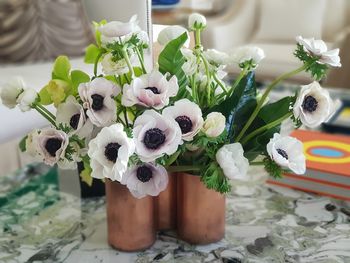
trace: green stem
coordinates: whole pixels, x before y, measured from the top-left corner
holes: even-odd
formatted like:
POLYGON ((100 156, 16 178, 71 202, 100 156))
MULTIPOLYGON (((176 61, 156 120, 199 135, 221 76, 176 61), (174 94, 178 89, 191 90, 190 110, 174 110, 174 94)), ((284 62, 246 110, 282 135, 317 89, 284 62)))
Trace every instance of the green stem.
POLYGON ((100 59, 103 54, 103 53, 101 50, 95 60, 94 65, 94 76, 97 77, 98 65, 98 63, 100 59))
POLYGON ((202 47, 201 42, 201 31, 200 29, 196 29, 195 32, 195 48, 198 49, 196 48, 200 48, 202 47))
POLYGON ((44 111, 47 115, 48 116, 53 120, 55 121, 56 117, 48 110, 41 104, 40 103, 36 103, 36 105, 42 109, 42 111, 44 111))
POLYGON ((231 96, 236 88, 244 77, 246 76, 248 72, 248 68, 246 67, 247 68, 243 68, 243 69, 235 81, 231 88, 229 92, 229 96, 231 96))
POLYGON ((310 64, 306 63, 301 67, 293 71, 284 74, 279 77, 272 82, 267 88, 258 103, 254 111, 239 134, 235 140, 235 142, 236 142, 240 141, 248 129, 255 119, 263 105, 269 94, 273 88, 277 86, 280 82, 293 76, 309 68, 310 64))
POLYGON ((264 165, 264 162, 260 161, 262 162, 251 162, 250 165, 253 166, 259 166, 264 165))
POLYGON ((223 90, 225 95, 228 95, 228 92, 225 86, 218 78, 216 74, 213 74, 213 77, 214 79, 217 83, 223 90))
POLYGON ((200 58, 201 58, 204 64, 205 68, 205 70, 207 78, 206 91, 207 89, 207 100, 208 106, 210 105, 211 97, 210 81, 211 75, 210 77, 209 64, 208 62, 202 54, 200 54, 200 58))
POLYGON ((165 168, 168 170, 166 171, 171 172, 184 172, 195 171, 199 171, 203 168, 199 166, 169 166, 165 168))
POLYGON ((127 53, 126 49, 123 49, 122 52, 122 54, 126 62, 130 72, 131 72, 132 78, 134 75, 134 71, 130 61, 129 55, 127 53))
POLYGON ((140 53, 139 49, 137 47, 133 49, 135 50, 138 57, 139 61, 140 62, 143 73, 146 74, 147 72, 145 67, 144 62, 140 53))
POLYGON ((242 143, 242 144, 246 144, 246 143, 257 135, 265 131, 275 127, 282 123, 283 121, 287 119, 293 115, 293 114, 289 112, 282 117, 276 120, 261 127, 255 130, 249 134, 245 137, 243 138, 242 143))
POLYGON ((34 103, 33 108, 45 118, 56 128, 57 128, 55 121, 49 116, 39 107, 37 106, 39 105, 35 104, 34 103))
POLYGON ((123 111, 126 124, 126 127, 129 128, 129 123, 127 114, 127 110, 128 109, 124 108, 123 111))

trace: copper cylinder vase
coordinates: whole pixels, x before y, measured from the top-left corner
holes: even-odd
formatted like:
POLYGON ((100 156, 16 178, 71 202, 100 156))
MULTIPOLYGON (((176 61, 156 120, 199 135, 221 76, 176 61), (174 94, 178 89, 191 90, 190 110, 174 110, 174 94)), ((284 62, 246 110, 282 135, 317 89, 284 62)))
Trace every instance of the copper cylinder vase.
POLYGON ((154 213, 154 205, 153 198, 149 196, 139 199, 133 197, 127 187, 117 182, 106 180, 106 202, 107 218, 108 240, 109 244, 116 249, 129 252, 145 250, 153 245, 156 239, 156 229, 154 213))
POLYGON ((217 242, 224 238, 225 232, 225 196, 213 190, 208 189, 201 181, 199 176, 195 176, 190 174, 182 173, 177 175, 177 231, 179 238, 191 244, 199 245, 217 242))
POLYGON ((170 230, 176 228, 176 217, 177 211, 176 213, 177 191, 177 177, 175 173, 169 173, 169 180, 167 188, 162 192, 154 199, 155 207, 155 213, 157 228, 159 230, 170 230))

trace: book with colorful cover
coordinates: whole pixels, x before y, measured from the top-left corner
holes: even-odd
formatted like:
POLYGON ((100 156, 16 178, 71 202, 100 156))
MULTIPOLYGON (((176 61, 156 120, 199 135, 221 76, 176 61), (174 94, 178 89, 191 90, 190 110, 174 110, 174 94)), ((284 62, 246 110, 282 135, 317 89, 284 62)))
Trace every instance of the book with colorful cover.
POLYGON ((350 201, 350 136, 325 134, 320 132, 300 130, 297 130, 290 135, 302 141, 304 145, 304 152, 307 160, 306 163, 307 169, 305 175, 297 175, 290 173, 286 173, 283 178, 279 179, 270 178, 267 183, 275 184, 281 186, 307 191, 323 195, 350 201))

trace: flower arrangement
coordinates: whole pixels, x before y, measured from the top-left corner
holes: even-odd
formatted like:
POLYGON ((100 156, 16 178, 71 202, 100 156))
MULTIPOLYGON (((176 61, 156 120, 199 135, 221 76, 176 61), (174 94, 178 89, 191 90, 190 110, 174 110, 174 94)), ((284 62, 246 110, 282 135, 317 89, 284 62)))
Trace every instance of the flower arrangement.
POLYGON ((280 177, 284 170, 291 170, 297 174, 305 173, 305 159, 301 142, 294 138, 279 134, 282 122, 292 120, 296 128, 302 125, 315 127, 328 120, 334 112, 337 105, 317 81, 324 77, 328 68, 340 66, 339 50, 329 50, 323 41, 298 37, 295 54, 303 63, 302 67, 279 77, 269 85, 263 93, 257 92, 254 72, 265 55, 259 47, 242 47, 229 54, 212 49, 205 50, 201 43, 201 33, 206 27, 206 18, 199 14, 192 14, 189 19, 189 30, 179 26, 171 26, 163 30, 159 35, 158 41, 163 47, 155 67, 149 71, 145 65, 144 52, 150 46, 147 34, 139 28, 136 15, 126 23, 116 21, 95 23, 97 41, 86 48, 85 62, 94 66, 94 75, 90 76, 79 70, 71 70, 68 58, 64 56, 56 58, 50 82, 37 93, 35 89, 27 88, 22 80, 18 78, 1 89, 2 104, 10 108, 18 107, 23 111, 34 109, 51 123, 50 127, 31 132, 20 142, 20 148, 38 159, 50 165, 58 164, 61 168, 74 168, 77 162, 84 162, 84 169, 81 175, 87 183, 91 183, 92 178, 109 179, 125 185, 135 197, 156 196, 167 187, 169 172, 186 172, 199 176, 207 188, 223 193, 230 192, 230 179, 247 180, 247 172, 250 165, 264 165, 271 176, 280 177), (273 103, 268 103, 269 93, 282 81, 303 71, 309 72, 316 81, 303 86, 295 96, 287 97, 273 103), (223 80, 226 75, 225 66, 238 66, 242 71, 233 83, 228 83, 223 80), (189 31, 194 32, 195 44, 194 49, 189 49, 189 31), (56 115, 45 107, 52 103, 56 109, 56 115), (101 66, 103 74, 98 73, 101 66))

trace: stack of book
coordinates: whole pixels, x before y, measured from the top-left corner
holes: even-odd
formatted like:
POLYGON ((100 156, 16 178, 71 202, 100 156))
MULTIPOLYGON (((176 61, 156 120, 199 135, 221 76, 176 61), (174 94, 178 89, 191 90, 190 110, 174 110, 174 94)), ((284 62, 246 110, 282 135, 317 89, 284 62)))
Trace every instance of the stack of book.
POLYGON ((301 190, 331 197, 350 201, 350 136, 332 135, 318 132, 298 130, 292 133, 292 136, 302 141, 304 145, 304 152, 307 160, 306 164, 307 168, 305 175, 298 175, 290 173, 286 173, 283 178, 279 179, 269 178, 268 183, 290 188, 301 190))

